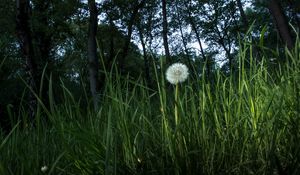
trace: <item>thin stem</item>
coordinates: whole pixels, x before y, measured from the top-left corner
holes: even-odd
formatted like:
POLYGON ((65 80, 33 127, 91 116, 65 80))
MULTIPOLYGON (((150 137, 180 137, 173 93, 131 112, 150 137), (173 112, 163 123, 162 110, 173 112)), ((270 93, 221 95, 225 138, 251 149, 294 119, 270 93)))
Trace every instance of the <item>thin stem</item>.
POLYGON ((175 125, 177 128, 178 122, 178 106, 177 108, 178 104, 178 97, 179 89, 179 85, 177 82, 175 92, 175 110, 174 108, 175 114, 175 125))

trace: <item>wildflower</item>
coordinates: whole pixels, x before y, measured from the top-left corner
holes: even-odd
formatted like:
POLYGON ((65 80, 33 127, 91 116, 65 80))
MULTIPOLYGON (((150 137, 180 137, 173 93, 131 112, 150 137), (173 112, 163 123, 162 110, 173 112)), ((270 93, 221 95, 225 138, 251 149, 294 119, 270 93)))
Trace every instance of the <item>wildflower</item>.
POLYGON ((188 77, 189 74, 187 66, 181 63, 175 63, 168 67, 168 68, 166 72, 166 79, 172 84, 176 84, 184 82, 188 77))
POLYGON ((46 166, 43 166, 42 165, 41 170, 44 174, 48 169, 48 167, 46 166))
POLYGON ((174 116, 175 118, 175 126, 179 125, 178 124, 178 118, 179 120, 178 113, 178 107, 177 107, 179 95, 179 87, 178 83, 182 83, 183 82, 187 79, 189 74, 187 66, 181 63, 175 63, 168 67, 168 68, 166 72, 166 79, 172 84, 176 85, 175 96, 174 116))

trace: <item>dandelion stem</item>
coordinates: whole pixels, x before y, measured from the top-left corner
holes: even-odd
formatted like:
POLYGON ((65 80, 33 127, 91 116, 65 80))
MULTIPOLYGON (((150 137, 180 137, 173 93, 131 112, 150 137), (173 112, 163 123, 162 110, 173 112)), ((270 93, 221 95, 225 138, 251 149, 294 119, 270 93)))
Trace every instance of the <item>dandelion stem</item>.
POLYGON ((175 110, 174 108, 175 114, 175 127, 177 127, 178 123, 178 97, 179 89, 179 85, 177 82, 175 90, 175 108, 174 106, 175 110))

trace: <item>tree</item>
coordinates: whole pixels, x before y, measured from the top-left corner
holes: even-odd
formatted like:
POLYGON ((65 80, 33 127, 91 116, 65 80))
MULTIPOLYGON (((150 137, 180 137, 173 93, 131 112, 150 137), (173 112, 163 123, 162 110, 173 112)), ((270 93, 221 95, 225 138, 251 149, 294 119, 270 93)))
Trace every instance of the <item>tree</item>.
MULTIPOLYGON (((118 28, 122 28, 126 33, 126 39, 124 44, 121 50, 111 50, 110 55, 111 62, 115 58, 111 56, 115 56, 116 52, 122 56, 120 58, 118 55, 117 63, 120 71, 124 73, 126 64, 130 51, 133 48, 130 48, 135 24, 136 26, 137 19, 141 9, 143 8, 146 2, 146 0, 131 0, 125 1, 121 0, 117 0, 115 1, 105 1, 103 6, 103 10, 104 10, 106 14, 105 15, 106 19, 104 21, 108 22, 110 25, 112 29, 117 27, 115 26, 122 26, 118 28)), ((115 48, 113 45, 114 36, 110 32, 111 38, 110 43, 111 47, 109 48, 113 49, 115 48)))
POLYGON ((244 11, 242 2, 240 1, 242 0, 236 0, 237 5, 241 16, 241 18, 243 22, 245 28, 247 29, 249 26, 248 18, 247 17, 244 11))
POLYGON ((93 100, 95 110, 99 109, 98 108, 99 99, 97 93, 99 89, 99 85, 98 72, 99 66, 97 54, 97 47, 96 38, 98 22, 98 13, 96 5, 95 0, 89 0, 88 3, 90 15, 89 19, 88 38, 88 52, 89 68, 89 72, 90 88, 93 100))
POLYGON ((171 61, 168 40, 168 27, 167 14, 166 5, 167 7, 166 0, 162 0, 162 11, 163 19, 162 17, 163 21, 162 20, 163 28, 162 34, 163 38, 163 43, 165 51, 166 58, 168 63, 172 62, 171 61))
MULTIPOLYGON (((189 48, 187 47, 188 41, 189 39, 184 34, 184 28, 183 30, 184 25, 187 25, 184 22, 184 16, 182 14, 182 10, 180 10, 180 5, 178 1, 177 1, 175 5, 175 9, 176 9, 175 11, 176 27, 178 26, 182 42, 184 51, 187 59, 188 65, 191 70, 193 70, 192 62, 190 58, 189 48)), ((201 46, 202 48, 202 45, 201 46)))
POLYGON ((294 47, 294 43, 289 27, 288 22, 282 8, 280 4, 277 0, 270 0, 268 3, 268 8, 271 14, 272 15, 278 31, 282 40, 286 45, 289 49, 292 49, 294 47))
POLYGON ((37 93, 37 84, 38 80, 37 75, 37 65, 35 61, 34 60, 34 54, 32 38, 30 26, 29 22, 30 18, 30 4, 29 0, 17 0, 16 2, 17 6, 16 25, 16 32, 21 51, 23 59, 24 59, 24 68, 27 75, 27 82, 31 90, 30 89, 29 96, 29 114, 32 119, 35 115, 35 112, 37 104, 37 101, 33 93, 37 93))
POLYGON ((148 56, 145 42, 143 29, 141 24, 142 22, 140 21, 137 25, 137 27, 139 35, 140 41, 142 46, 144 62, 144 67, 145 79, 148 85, 150 85, 151 80, 150 76, 150 72, 149 68, 150 66, 149 62, 149 58, 148 56))
POLYGON ((201 26, 203 30, 202 35, 205 39, 205 40, 209 45, 214 46, 219 49, 214 50, 211 52, 216 52, 219 54, 225 53, 225 57, 222 61, 227 61, 229 69, 233 68, 233 62, 234 57, 232 52, 234 51, 234 44, 237 40, 238 33, 235 29, 237 25, 238 17, 237 11, 234 1, 229 1, 220 0, 216 1, 208 1, 203 5, 205 9, 201 12, 203 17, 200 21, 201 26))
POLYGON ((33 1, 25 0, 17 0, 17 8, 16 33, 19 41, 22 54, 26 61, 26 71, 30 71, 31 76, 27 73, 31 79, 32 89, 34 85, 34 91, 41 90, 40 98, 47 107, 48 98, 47 85, 50 73, 56 72, 55 64, 58 62, 59 53, 58 49, 63 50, 60 46, 63 45, 70 35, 70 29, 68 25, 68 20, 78 9, 78 4, 75 0, 71 0, 68 2, 74 2, 71 4, 56 0, 52 1, 32 0, 33 1), (44 68, 46 71, 42 80, 42 76, 44 68), (43 87, 39 86, 43 84, 40 82, 44 80, 43 87))
POLYGON ((130 44, 131 40, 132 33, 133 31, 133 27, 136 21, 136 19, 138 15, 140 9, 143 8, 144 4, 145 4, 146 0, 142 0, 141 2, 137 2, 137 3, 131 10, 131 12, 129 20, 127 26, 127 34, 126 41, 124 45, 123 52, 123 57, 120 61, 120 69, 122 70, 124 67, 125 60, 128 54, 130 44))
POLYGON ((192 8, 192 3, 191 1, 188 3, 184 3, 189 5, 190 6, 186 6, 188 14, 188 21, 191 26, 191 27, 195 34, 197 41, 199 45, 200 51, 204 61, 206 62, 206 73, 207 77, 210 77, 211 67, 210 63, 211 61, 207 58, 209 57, 206 57, 202 44, 199 31, 198 32, 198 27, 194 20, 194 18, 191 10, 192 8))

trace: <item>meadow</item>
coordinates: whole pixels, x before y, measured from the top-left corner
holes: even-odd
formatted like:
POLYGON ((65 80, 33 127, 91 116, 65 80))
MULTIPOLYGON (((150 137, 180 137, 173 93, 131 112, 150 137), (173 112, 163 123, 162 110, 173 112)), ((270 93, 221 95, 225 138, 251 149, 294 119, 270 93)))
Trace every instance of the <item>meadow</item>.
POLYGON ((0 135, 0 174, 6 175, 27 174, 51 174, 55 175, 100 174, 110 175, 129 174, 160 174, 164 175, 195 174, 212 175, 237 174, 256 174, 293 175, 300 174, 300 70, 300 42, 293 50, 286 50, 282 57, 273 59, 265 57, 254 59, 252 45, 245 45, 239 52, 237 69, 226 75, 219 70, 215 71, 210 78, 206 78, 205 71, 199 76, 189 76, 187 81, 174 85, 170 84, 165 77, 165 68, 162 63, 159 68, 155 67, 152 77, 155 83, 149 89, 142 77, 138 79, 122 76, 115 70, 105 73, 105 86, 102 93, 99 97, 101 102, 99 109, 95 111, 91 102, 82 107, 82 101, 91 101, 88 97, 77 100, 67 86, 60 82, 63 99, 63 103, 56 103, 56 94, 52 86, 54 82, 50 81, 49 86, 49 107, 43 104, 43 100, 36 94, 39 102, 33 126, 30 125, 27 118, 26 109, 20 108, 19 111, 10 112, 12 129, 9 133, 0 135))

